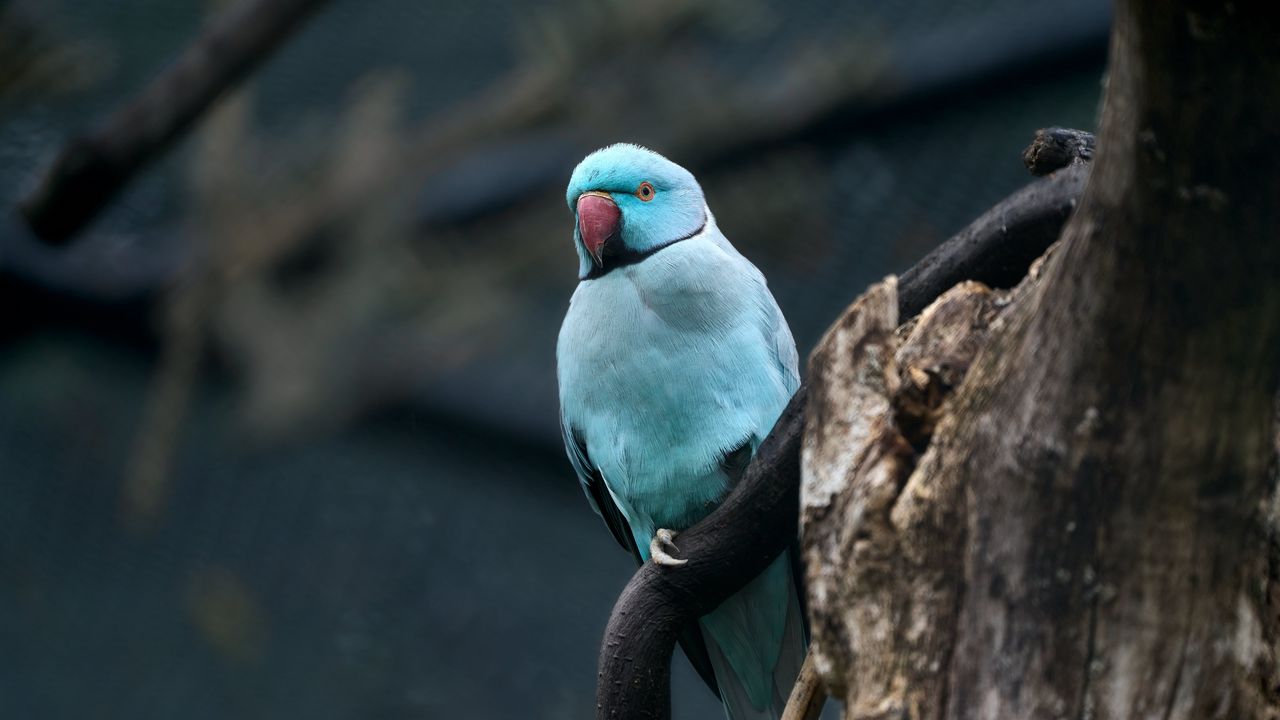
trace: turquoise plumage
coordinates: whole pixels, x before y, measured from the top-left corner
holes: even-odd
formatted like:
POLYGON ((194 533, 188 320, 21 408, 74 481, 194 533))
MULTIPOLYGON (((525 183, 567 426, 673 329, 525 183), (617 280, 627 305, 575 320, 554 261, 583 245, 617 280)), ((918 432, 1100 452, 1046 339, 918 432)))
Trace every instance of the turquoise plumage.
MULTIPOLYGON (((688 171, 654 152, 620 143, 595 152, 582 161, 571 176, 566 198, 576 217, 574 240, 579 259, 579 282, 560 333, 557 349, 562 428, 569 457, 593 508, 604 517, 616 539, 642 562, 651 559, 651 544, 660 529, 682 531, 706 515, 736 481, 799 384, 797 354, 791 333, 759 270, 737 252, 720 231, 697 182, 688 171)), ((682 643, 695 666, 719 693, 732 720, 778 718, 803 659, 806 641, 790 555, 784 552, 764 573, 689 630, 682 643)))

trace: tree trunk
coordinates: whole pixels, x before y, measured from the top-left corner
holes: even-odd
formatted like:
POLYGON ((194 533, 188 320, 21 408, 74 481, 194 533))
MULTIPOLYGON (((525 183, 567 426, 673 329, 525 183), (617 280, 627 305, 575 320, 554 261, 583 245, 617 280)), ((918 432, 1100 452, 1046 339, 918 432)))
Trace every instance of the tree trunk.
POLYGON ((895 282, 878 284, 838 321, 810 360, 810 404, 802 462, 802 519, 817 669, 850 718, 1280 718, 1280 675, 1275 647, 1280 631, 1280 548, 1275 541, 1274 404, 1280 373, 1280 15, 1262 3, 1118 2, 1094 169, 1078 210, 1042 267, 1009 296, 964 286, 943 297, 909 327, 897 329, 895 282))

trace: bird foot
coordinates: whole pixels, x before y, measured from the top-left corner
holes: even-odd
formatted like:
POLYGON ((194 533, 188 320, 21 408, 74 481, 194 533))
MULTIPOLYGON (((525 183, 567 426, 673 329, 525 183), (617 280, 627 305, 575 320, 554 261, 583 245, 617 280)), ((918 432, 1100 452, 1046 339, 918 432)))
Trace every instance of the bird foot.
POLYGON ((675 534, 671 529, 661 528, 655 532, 650 545, 650 555, 653 562, 658 565, 673 567, 685 565, 689 560, 675 558, 670 553, 679 552, 674 543, 675 534))

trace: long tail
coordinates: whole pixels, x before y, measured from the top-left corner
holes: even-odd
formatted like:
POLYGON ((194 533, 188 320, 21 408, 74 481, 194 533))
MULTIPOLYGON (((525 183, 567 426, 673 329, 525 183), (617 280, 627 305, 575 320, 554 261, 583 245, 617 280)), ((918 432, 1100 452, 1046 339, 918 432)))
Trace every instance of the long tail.
POLYGON ((806 646, 803 612, 794 582, 789 553, 783 553, 762 574, 700 621, 714 673, 729 720, 779 720, 805 658, 806 646))

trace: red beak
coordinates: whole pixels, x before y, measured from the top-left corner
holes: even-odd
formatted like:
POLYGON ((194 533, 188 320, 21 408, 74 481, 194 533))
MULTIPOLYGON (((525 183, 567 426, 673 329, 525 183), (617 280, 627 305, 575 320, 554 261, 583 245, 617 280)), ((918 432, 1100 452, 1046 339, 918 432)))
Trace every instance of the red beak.
POLYGON ((581 195, 577 203, 578 224, 582 240, 588 252, 594 259, 597 265, 601 265, 604 247, 609 238, 616 234, 620 228, 621 212, 615 202, 606 194, 592 191, 581 195))

